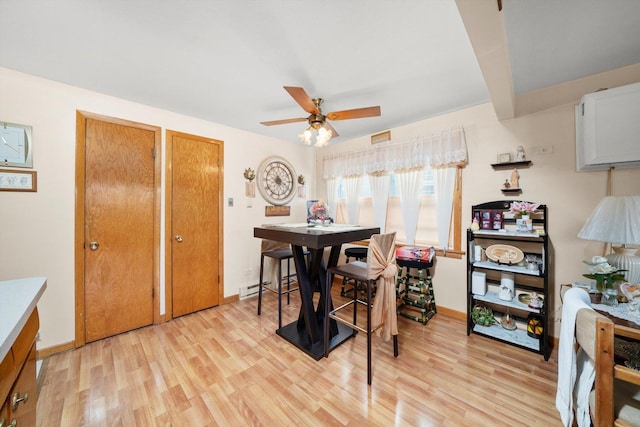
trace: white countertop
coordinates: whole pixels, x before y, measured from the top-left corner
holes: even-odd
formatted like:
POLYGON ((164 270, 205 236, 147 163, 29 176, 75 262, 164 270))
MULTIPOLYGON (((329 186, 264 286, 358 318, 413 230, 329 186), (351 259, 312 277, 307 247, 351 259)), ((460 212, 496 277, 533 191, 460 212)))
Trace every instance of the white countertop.
POLYGON ((11 348, 35 307, 46 287, 46 277, 36 277, 34 278, 28 278, 12 280, 0 281, 0 361, 3 360, 11 348))

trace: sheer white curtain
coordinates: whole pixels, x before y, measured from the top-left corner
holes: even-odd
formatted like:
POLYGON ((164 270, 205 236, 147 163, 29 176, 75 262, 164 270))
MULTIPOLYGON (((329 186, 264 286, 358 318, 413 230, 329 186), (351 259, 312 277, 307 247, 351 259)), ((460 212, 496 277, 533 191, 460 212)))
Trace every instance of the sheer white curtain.
POLYGON ((338 190, 338 186, 339 178, 326 179, 327 191, 327 202, 329 209, 329 214, 334 221, 336 220, 337 210, 338 190))
POLYGON ((420 204, 420 196, 424 173, 424 169, 412 169, 410 170, 396 171, 396 176, 401 196, 401 206, 403 217, 407 245, 413 245, 415 242, 415 235, 416 235, 420 204))
POLYGON ((344 182, 347 205, 348 223, 351 224, 357 225, 359 221, 360 200, 360 196, 362 185, 362 177, 359 175, 353 175, 344 178, 343 181, 344 182))
MULTIPOLYGON (((433 132, 427 136, 420 136, 403 141, 391 141, 352 151, 332 153, 323 157, 323 178, 327 180, 338 179, 342 177, 362 176, 366 174, 385 174, 393 171, 398 177, 402 195, 402 213, 405 226, 407 243, 415 244, 416 227, 420 205, 420 187, 422 183, 423 169, 427 167, 449 169, 454 169, 467 163, 467 147, 463 128, 461 126, 440 132, 433 132)), ((439 179, 437 195, 437 207, 439 239, 444 248, 448 243, 452 205, 452 187, 455 182, 455 172, 446 171, 439 179), (454 174, 452 179, 450 173, 454 174)), ((359 205, 359 188, 356 199, 347 188, 347 201, 349 221, 357 223, 359 211, 355 204, 359 205)), ((334 216, 336 202, 329 202, 334 216)), ((376 223, 381 220, 376 212, 375 218, 376 223)), ((377 206, 377 201, 375 209, 382 209, 382 205, 377 206)), ((376 191, 373 183, 372 192, 376 191)))
POLYGON ((369 179, 372 196, 372 201, 373 205, 375 226, 379 227, 381 234, 385 232, 386 217, 389 193, 390 180, 390 176, 385 174, 386 175, 369 175, 369 179))
POLYGON ((436 188, 436 209, 439 247, 446 251, 448 246, 451 222, 451 216, 453 204, 453 197, 457 171, 457 167, 449 167, 447 168, 438 168, 434 170, 434 176, 436 188))
POLYGON ((333 153, 323 157, 323 178, 327 179, 359 175, 379 173, 426 167, 441 167, 451 165, 459 165, 467 162, 467 150, 463 128, 459 127, 450 130, 410 139, 405 141, 384 143, 353 151, 333 153))

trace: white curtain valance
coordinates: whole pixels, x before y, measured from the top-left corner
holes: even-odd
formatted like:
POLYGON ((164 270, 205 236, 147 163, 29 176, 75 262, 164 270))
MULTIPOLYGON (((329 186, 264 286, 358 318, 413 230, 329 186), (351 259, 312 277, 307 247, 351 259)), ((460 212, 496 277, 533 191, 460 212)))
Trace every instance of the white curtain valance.
POLYGON ((432 133, 429 137, 422 136, 399 142, 390 142, 378 144, 360 150, 329 154, 323 157, 323 179, 329 179, 357 175, 429 167, 442 167, 467 163, 467 149, 463 128, 459 127, 437 133, 432 133))

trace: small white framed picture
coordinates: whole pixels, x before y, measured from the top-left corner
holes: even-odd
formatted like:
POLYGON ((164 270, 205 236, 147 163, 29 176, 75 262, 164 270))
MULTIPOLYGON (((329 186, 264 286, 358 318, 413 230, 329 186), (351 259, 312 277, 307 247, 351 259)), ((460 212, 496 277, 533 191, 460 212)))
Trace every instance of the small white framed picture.
POLYGON ((498 154, 498 163, 507 163, 511 162, 511 153, 500 153, 502 154, 498 154))

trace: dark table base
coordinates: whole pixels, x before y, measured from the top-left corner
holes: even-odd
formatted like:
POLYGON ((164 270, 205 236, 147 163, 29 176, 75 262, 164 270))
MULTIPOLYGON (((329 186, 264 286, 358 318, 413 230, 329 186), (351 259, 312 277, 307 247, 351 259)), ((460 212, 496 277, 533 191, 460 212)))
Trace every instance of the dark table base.
MULTIPOLYGON (((284 326, 276 331, 276 333, 297 347, 316 360, 320 360, 324 355, 324 344, 322 339, 312 345, 304 327, 300 331, 297 326, 297 322, 292 323, 284 326)), ((330 351, 351 337, 356 335, 354 329, 340 323, 338 323, 338 334, 331 338, 331 342, 329 347, 330 351)))

